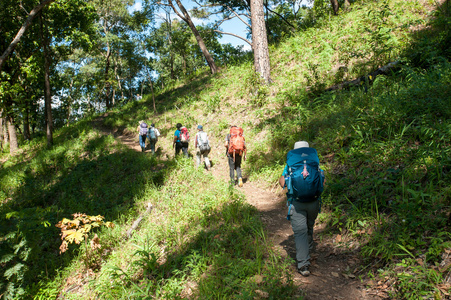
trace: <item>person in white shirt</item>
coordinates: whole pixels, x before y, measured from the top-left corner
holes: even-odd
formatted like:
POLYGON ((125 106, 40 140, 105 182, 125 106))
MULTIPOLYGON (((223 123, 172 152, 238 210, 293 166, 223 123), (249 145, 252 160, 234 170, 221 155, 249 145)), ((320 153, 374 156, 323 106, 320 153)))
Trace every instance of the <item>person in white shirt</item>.
POLYGON ((198 168, 201 163, 202 155, 204 160, 206 169, 209 170, 211 165, 208 157, 209 151, 210 153, 211 148, 209 144, 208 137, 207 133, 203 131, 203 127, 202 125, 198 125, 197 130, 198 128, 198 132, 195 137, 196 158, 197 166, 198 168))

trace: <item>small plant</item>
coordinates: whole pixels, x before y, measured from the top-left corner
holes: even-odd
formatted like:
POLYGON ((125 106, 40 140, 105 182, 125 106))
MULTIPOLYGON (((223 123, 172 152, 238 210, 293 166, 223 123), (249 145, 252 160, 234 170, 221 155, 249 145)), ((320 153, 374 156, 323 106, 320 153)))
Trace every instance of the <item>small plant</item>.
POLYGON ((84 239, 86 248, 85 265, 87 267, 89 267, 93 252, 94 251, 101 248, 100 242, 97 233, 90 241, 91 251, 88 247, 88 236, 92 229, 97 227, 104 226, 111 228, 115 225, 110 222, 103 222, 104 217, 100 215, 96 216, 90 216, 85 214, 77 213, 73 214, 74 219, 71 220, 66 218, 56 224, 55 226, 61 229, 61 238, 63 242, 60 247, 60 255, 68 250, 68 245, 72 243, 80 244, 84 239))
POLYGON ((203 112, 207 114, 213 112, 214 112, 220 108, 221 98, 219 94, 217 93, 209 97, 205 100, 206 106, 207 109, 203 112))

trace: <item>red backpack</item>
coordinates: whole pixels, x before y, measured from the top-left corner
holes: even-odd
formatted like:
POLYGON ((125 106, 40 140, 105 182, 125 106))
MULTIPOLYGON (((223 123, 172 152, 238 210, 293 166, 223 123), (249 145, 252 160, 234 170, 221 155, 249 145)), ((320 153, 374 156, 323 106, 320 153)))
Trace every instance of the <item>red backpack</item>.
POLYGON ((180 132, 181 130, 180 141, 183 143, 188 143, 190 138, 188 130, 186 127, 181 127, 180 132))
POLYGON ((242 155, 245 149, 245 140, 243 134, 243 129, 238 127, 232 127, 230 130, 230 139, 229 144, 228 153, 234 156, 235 154, 242 155))

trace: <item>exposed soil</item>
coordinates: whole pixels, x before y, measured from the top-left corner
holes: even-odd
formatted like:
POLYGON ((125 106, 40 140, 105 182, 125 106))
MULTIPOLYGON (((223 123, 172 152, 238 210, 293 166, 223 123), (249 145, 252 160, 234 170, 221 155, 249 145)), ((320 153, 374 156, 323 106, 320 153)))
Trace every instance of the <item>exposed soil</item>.
MULTIPOLYGON (((321 234, 325 229, 325 224, 315 224, 314 238, 316 246, 312 256, 310 271, 310 277, 304 277, 297 273, 295 263, 289 268, 295 284, 299 287, 299 293, 303 295, 305 300, 327 299, 366 300, 387 299, 387 294, 382 290, 367 288, 371 282, 359 279, 358 267, 360 262, 357 254, 339 245, 341 236, 321 234)), ((260 214, 270 240, 273 244, 275 249, 283 257, 290 257, 295 259, 295 249, 293 233, 290 222, 286 220, 286 200, 280 188, 266 188, 256 182, 249 181, 244 176, 244 187, 238 188, 244 192, 247 202, 256 207, 260 214)), ((216 178, 228 180, 228 165, 223 146, 223 141, 216 141, 212 138, 210 144, 220 145, 212 149, 210 156, 212 167, 210 171, 216 178)), ((137 134, 126 134, 109 130, 101 125, 101 119, 97 119, 93 125, 105 134, 113 134, 115 138, 127 146, 140 152, 137 134)), ((174 153, 171 137, 160 137, 157 147, 157 152, 162 154, 159 158, 173 157, 174 153)), ((142 155, 151 155, 149 149, 142 155)))

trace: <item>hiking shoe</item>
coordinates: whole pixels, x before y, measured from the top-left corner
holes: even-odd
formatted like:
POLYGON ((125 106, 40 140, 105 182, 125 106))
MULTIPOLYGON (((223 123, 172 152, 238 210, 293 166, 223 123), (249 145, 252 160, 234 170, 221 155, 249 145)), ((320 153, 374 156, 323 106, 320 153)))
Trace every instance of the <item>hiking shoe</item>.
POLYGON ((310 274, 310 272, 308 266, 304 266, 298 269, 298 273, 305 277, 309 276, 310 274))
POLYGON ((241 187, 243 186, 243 182, 242 178, 240 178, 238 179, 239 185, 238 183, 239 187, 241 187))

